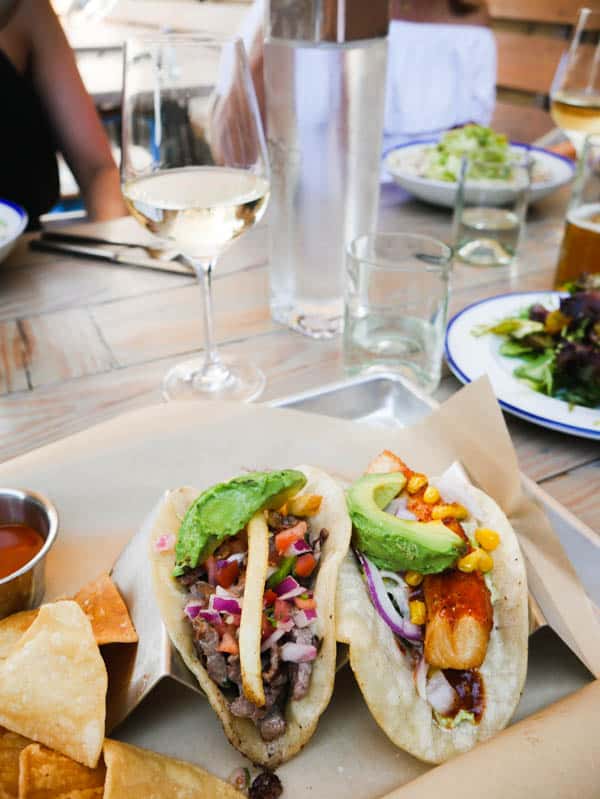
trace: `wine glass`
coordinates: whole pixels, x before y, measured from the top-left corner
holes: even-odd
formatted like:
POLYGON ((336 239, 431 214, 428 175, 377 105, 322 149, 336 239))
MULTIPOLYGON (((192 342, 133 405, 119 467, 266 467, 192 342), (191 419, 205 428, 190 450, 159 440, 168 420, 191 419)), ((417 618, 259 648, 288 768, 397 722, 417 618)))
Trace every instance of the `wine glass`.
POLYGON ((229 245, 263 217, 270 191, 268 158, 262 124, 243 44, 240 39, 218 40, 201 36, 163 35, 128 40, 125 47, 122 113, 122 147, 121 178, 123 195, 131 213, 142 225, 172 248, 176 248, 194 270, 201 283, 204 306, 205 355, 177 365, 168 372, 163 382, 163 396, 168 399, 221 398, 251 401, 264 389, 265 377, 253 363, 219 355, 214 336, 210 277, 219 257, 229 245))
POLYGON ((600 11, 594 11, 589 8, 582 8, 579 12, 578 18, 568 50, 564 54, 558 66, 551 89, 551 115, 555 123, 570 138, 579 156, 582 150, 585 137, 591 133, 600 133, 600 11))

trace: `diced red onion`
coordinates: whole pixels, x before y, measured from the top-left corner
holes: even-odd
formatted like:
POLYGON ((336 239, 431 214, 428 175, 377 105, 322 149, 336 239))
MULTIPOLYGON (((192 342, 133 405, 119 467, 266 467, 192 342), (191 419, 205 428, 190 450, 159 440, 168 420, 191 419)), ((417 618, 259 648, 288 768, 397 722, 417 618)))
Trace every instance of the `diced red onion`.
POLYGON ((389 513, 401 519, 410 521, 417 520, 417 516, 407 509, 407 501, 406 497, 397 497, 391 501, 385 509, 385 512, 389 513))
POLYGON ((427 677, 428 665, 424 657, 422 655, 414 672, 415 686, 419 697, 426 701, 427 701, 427 677))
POLYGON ((208 608, 216 611, 231 614, 241 614, 241 607, 239 602, 237 599, 227 598, 215 595, 211 595, 211 603, 208 608))
POLYGON ((293 542, 287 549, 284 554, 287 556, 298 555, 313 551, 309 544, 302 538, 293 542))
POLYGON ((176 538, 174 534, 163 534, 158 537, 154 543, 154 547, 155 551, 160 552, 167 552, 173 550, 176 542, 176 538))
POLYGON ((314 660, 317 655, 317 650, 315 646, 311 645, 288 642, 281 647, 281 657, 283 661, 294 662, 294 663, 307 662, 314 660))
POLYGON ((222 621, 219 613, 215 611, 207 610, 200 610, 198 615, 204 620, 212 624, 218 624, 222 621))
POLYGON ((295 626, 301 629, 309 626, 317 617, 317 613, 315 609, 311 609, 307 610, 297 610, 292 613, 295 626))
POLYGON ((216 564, 218 569, 221 569, 231 562, 235 562, 242 563, 246 556, 246 553, 235 553, 224 559, 217 560, 216 564))
POLYGON ((238 596, 219 585, 217 585, 215 590, 216 596, 225 598, 230 599, 238 599, 238 596))
POLYGON ((421 640, 423 634, 420 627, 403 618, 394 607, 389 597, 381 576, 377 568, 359 551, 358 556, 364 570, 370 595, 377 612, 394 633, 408 640, 413 641, 421 640))
POLYGON ((184 611, 188 618, 192 620, 198 616, 200 612, 204 607, 204 603, 197 601, 192 600, 185 605, 184 611))
POLYGON ((457 697, 456 692, 447 679, 441 670, 436 670, 427 682, 426 691, 427 700, 436 711, 443 715, 449 714, 453 710, 457 697))
POLYGON ((271 648, 274 643, 275 643, 294 627, 294 623, 291 619, 287 622, 278 622, 277 628, 275 630, 263 643, 260 650, 263 652, 271 648))
POLYGON ((302 594, 306 592, 306 588, 301 585, 292 577, 288 576, 281 582, 274 589, 280 599, 288 599, 302 594))

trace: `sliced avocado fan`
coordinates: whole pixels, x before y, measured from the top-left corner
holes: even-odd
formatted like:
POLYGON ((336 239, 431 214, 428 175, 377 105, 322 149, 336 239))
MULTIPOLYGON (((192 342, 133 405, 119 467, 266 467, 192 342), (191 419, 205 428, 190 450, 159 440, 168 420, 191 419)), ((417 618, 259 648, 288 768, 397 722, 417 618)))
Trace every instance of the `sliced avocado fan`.
POLYGON ((347 506, 353 524, 355 546, 379 567, 393 571, 413 570, 425 574, 440 572, 452 566, 466 549, 466 542, 440 521, 421 522, 401 519, 383 510, 404 488, 407 480, 401 472, 384 474, 367 474, 354 483, 347 492, 347 506))
POLYGON ((204 561, 228 537, 234 536, 242 530, 255 513, 263 509, 277 509, 304 487, 307 479, 302 472, 295 470, 250 473, 211 487, 198 496, 190 506, 179 529, 176 547, 176 564, 173 573, 175 577, 182 575, 187 569, 194 568, 204 561))

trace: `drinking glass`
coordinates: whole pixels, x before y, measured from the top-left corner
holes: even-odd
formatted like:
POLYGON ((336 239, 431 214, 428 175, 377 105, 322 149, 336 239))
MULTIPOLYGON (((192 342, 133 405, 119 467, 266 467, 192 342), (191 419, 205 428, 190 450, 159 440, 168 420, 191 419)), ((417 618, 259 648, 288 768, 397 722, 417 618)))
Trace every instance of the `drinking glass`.
POLYGON ((560 60, 551 88, 551 115, 555 123, 566 134, 573 144, 578 154, 581 153, 585 136, 589 133, 600 133, 600 11, 594 11, 589 8, 582 8, 579 12, 578 18, 569 47, 560 60))
POLYGON ((526 149, 504 161, 493 159, 472 159, 467 156, 462 158, 456 197, 453 224, 453 239, 455 255, 464 263, 474 266, 502 266, 510 264, 515 255, 523 233, 531 180, 532 158, 526 149))
POLYGON ((224 249, 262 218, 269 198, 269 170, 265 140, 258 107, 243 45, 240 39, 220 40, 199 36, 165 35, 128 40, 125 47, 122 113, 122 191, 130 212, 146 228, 176 250, 192 265, 201 284, 204 309, 204 359, 194 358, 170 369, 163 382, 163 395, 168 399, 190 399, 202 397, 251 400, 259 396, 266 382, 263 373, 252 363, 220 355, 215 342, 210 277, 224 249))
POLYGON ((593 274, 600 272, 600 134, 592 134, 585 139, 582 156, 579 160, 571 197, 567 211, 566 222, 555 277, 555 286, 559 288, 576 279, 583 273, 593 274))
POLYGON ((367 371, 391 371, 399 373, 414 381, 426 392, 432 392, 439 386, 447 311, 449 273, 452 262, 452 250, 441 242, 428 236, 404 233, 375 233, 359 237, 350 244, 347 253, 347 270, 345 291, 344 356, 346 370, 351 374, 367 371))

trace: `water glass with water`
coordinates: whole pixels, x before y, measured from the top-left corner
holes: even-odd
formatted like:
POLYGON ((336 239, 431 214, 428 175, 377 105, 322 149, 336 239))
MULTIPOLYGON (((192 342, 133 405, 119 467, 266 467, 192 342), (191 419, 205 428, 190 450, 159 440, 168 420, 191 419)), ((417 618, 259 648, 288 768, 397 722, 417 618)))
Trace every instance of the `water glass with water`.
POLYGON ((462 262, 474 266, 504 266, 510 264, 516 254, 523 233, 531 180, 532 157, 528 151, 524 150, 501 162, 496 158, 472 159, 465 155, 462 160, 456 197, 453 227, 453 238, 455 254, 462 262))
POLYGON ((427 392, 433 392, 440 382, 444 335, 447 315, 448 283, 452 260, 452 249, 432 237, 405 233, 374 233, 359 237, 350 244, 347 253, 347 268, 345 292, 344 344, 344 362, 348 373, 391 371, 406 376, 427 392))

